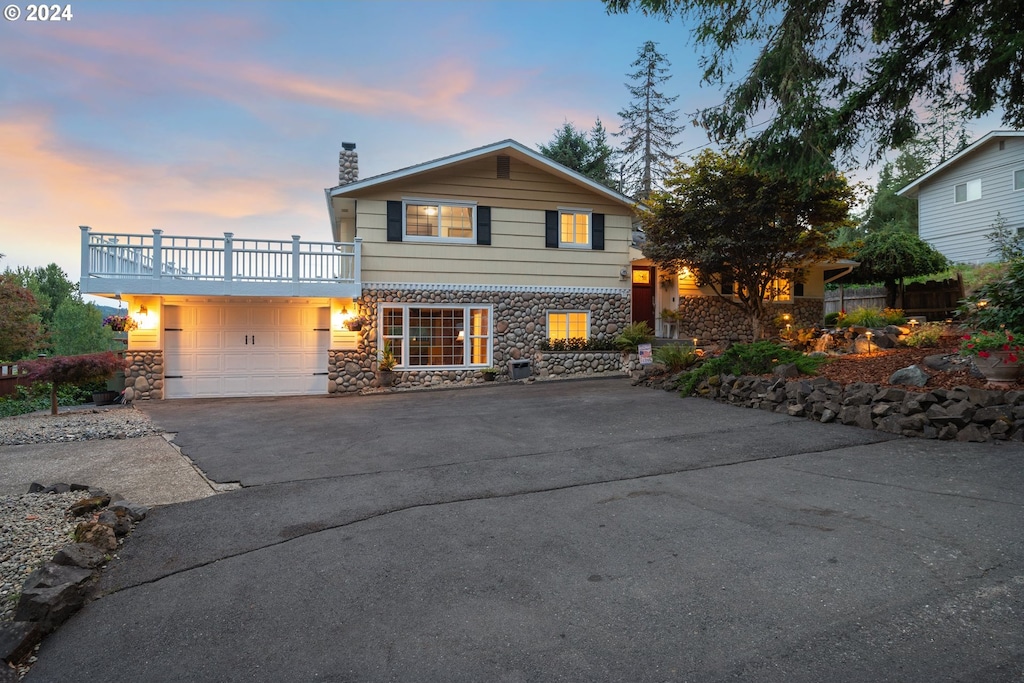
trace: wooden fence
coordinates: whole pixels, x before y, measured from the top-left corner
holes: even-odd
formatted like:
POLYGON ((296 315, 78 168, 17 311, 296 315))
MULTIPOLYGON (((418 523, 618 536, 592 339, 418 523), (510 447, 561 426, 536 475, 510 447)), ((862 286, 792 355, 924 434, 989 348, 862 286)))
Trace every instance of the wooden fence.
MULTIPOLYGON (((907 316, 923 316, 930 320, 942 320, 955 317, 959 303, 965 296, 962 276, 958 272, 956 278, 942 281, 931 281, 906 285, 901 297, 897 297, 896 307, 903 309, 907 316)), ((863 287, 848 289, 840 285, 839 289, 825 291, 824 314, 834 313, 844 310, 848 312, 857 308, 871 308, 880 309, 886 307, 886 291, 884 287, 863 287)))
POLYGON ((32 383, 23 376, 18 374, 18 366, 15 362, 10 364, 0 364, 0 398, 14 394, 18 386, 28 386, 32 383))

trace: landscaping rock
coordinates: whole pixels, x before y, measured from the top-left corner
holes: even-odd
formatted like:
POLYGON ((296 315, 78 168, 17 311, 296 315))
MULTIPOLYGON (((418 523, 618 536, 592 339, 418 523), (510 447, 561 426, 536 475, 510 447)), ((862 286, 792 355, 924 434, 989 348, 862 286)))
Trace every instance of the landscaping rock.
POLYGON ((912 366, 898 370, 889 377, 889 383, 896 384, 922 387, 926 385, 931 376, 917 365, 910 365, 912 366))
POLYGON ((50 633, 81 607, 86 599, 93 574, 91 570, 55 564, 50 561, 31 574, 24 584, 14 620, 36 622, 44 633, 50 633))
POLYGON ((18 681, 18 673, 3 663, 17 664, 29 655, 45 634, 37 623, 22 621, 14 621, 0 625, 0 670, 13 671, 13 678, 7 679, 0 674, 0 683, 7 680, 18 681))
POLYGON ((109 504, 110 496, 94 496, 83 499, 70 506, 68 510, 73 516, 80 517, 93 512, 109 504))
POLYGON ((106 559, 106 553, 98 547, 89 543, 74 543, 66 546, 57 552, 52 560, 55 564, 78 567, 88 569, 94 569, 103 563, 106 559))
POLYGON ((100 513, 97 519, 98 523, 112 528, 116 536, 120 537, 130 533, 132 526, 132 520, 127 511, 123 508, 119 508, 114 510, 107 509, 100 513))
POLYGON ((75 530, 74 535, 76 542, 89 543, 103 550, 113 550, 117 548, 117 543, 114 529, 107 525, 94 522, 83 522, 78 525, 75 530))

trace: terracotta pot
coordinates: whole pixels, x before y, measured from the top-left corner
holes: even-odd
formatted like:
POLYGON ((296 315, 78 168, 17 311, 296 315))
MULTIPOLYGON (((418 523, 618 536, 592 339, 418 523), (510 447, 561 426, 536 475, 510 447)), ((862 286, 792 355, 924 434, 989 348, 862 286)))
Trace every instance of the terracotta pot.
POLYGON ((978 370, 982 373, 989 384, 1003 387, 1011 385, 1020 377, 1022 366, 1020 360, 1014 361, 1009 361, 1010 351, 990 351, 988 357, 975 356, 973 361, 978 370))

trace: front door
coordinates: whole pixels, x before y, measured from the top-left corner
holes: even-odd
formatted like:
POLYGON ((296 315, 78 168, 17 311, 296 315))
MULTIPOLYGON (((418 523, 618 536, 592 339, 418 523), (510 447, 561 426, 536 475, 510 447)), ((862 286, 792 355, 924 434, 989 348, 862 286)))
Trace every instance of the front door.
POLYGON ((645 266, 633 266, 632 271, 632 323, 646 321, 653 331, 655 328, 655 268, 645 266))

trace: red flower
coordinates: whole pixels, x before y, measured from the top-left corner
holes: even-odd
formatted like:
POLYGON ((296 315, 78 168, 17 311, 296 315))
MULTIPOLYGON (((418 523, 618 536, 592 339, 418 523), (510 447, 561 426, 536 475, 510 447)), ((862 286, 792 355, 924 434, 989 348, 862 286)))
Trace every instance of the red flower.
POLYGON ((969 340, 971 339, 971 335, 967 334, 966 334, 961 337, 965 340, 969 340))
POLYGON ((978 352, 979 357, 984 358, 988 358, 990 355, 988 351, 983 350, 978 352))
POLYGON ((1011 363, 1016 363, 1018 360, 1018 356, 1012 353, 1010 354, 1009 354, 1006 360, 1011 363))

